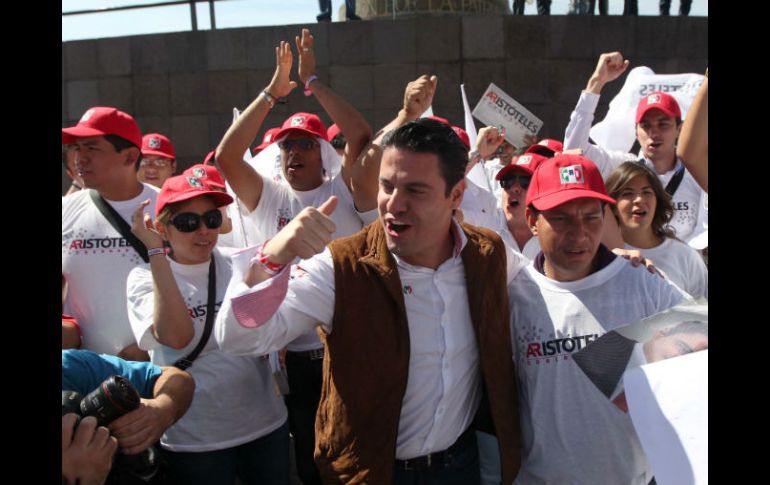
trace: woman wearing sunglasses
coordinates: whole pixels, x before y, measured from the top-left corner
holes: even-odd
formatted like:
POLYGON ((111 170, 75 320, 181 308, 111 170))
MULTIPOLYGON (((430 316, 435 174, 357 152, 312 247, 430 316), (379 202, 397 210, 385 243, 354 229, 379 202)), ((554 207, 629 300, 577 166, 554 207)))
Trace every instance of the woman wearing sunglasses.
POLYGON ((144 214, 145 202, 134 213, 132 231, 148 248, 151 263, 136 268, 129 274, 127 285, 129 317, 139 347, 149 351, 152 361, 159 365, 190 366, 186 370, 195 378, 196 386, 193 402, 186 414, 161 437, 162 453, 169 464, 172 475, 181 484, 233 484, 237 476, 243 484, 288 484, 288 445, 287 412, 283 402, 274 391, 272 375, 266 358, 228 355, 220 351, 207 329, 212 327, 232 273, 230 259, 215 247, 223 216, 218 208, 232 203, 233 198, 204 179, 189 175, 181 175, 167 179, 157 198, 155 224, 144 214))
POLYGON ((525 203, 527 192, 534 170, 538 164, 548 158, 534 153, 528 153, 517 158, 515 162, 508 165, 498 172, 495 178, 502 190, 500 203, 503 217, 500 234, 505 243, 531 260, 535 258, 540 250, 539 239, 532 234, 525 216, 525 203))
POLYGON ((670 197, 666 192, 659 178, 647 166, 634 162, 625 162, 612 171, 606 181, 607 193, 618 202, 611 208, 618 223, 627 249, 638 249, 643 256, 654 261, 657 268, 661 270, 668 279, 695 298, 703 297, 707 299, 708 287, 708 272, 704 262, 696 250, 677 239, 668 224, 674 212, 670 197))

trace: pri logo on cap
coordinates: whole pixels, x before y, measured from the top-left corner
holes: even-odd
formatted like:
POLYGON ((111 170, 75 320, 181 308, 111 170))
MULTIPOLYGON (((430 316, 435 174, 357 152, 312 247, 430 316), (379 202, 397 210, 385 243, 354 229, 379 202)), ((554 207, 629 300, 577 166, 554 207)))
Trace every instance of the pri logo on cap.
POLYGON ((201 167, 197 167, 192 170, 193 175, 196 177, 201 178, 205 178, 207 174, 206 173, 205 169, 201 167))
POLYGON ((516 165, 529 165, 533 158, 529 155, 522 155, 524 156, 520 156, 517 160, 516 165))
POLYGON ((160 149, 161 147, 161 141, 158 137, 153 137, 148 140, 148 147, 152 149, 160 149))
POLYGON ((96 111, 93 109, 88 109, 83 115, 80 120, 80 122, 87 122, 94 113, 96 111))
POLYGON ((293 127, 298 126, 302 126, 305 120, 304 117, 298 116, 291 119, 290 126, 293 127))
POLYGON ((187 176, 186 178, 190 187, 199 188, 203 188, 204 186, 202 182, 197 178, 195 177, 187 176))
POLYGON ((660 95, 658 94, 650 94, 647 99, 647 103, 648 105, 658 103, 660 103, 661 99, 660 95))
POLYGON ((571 183, 584 184, 583 171, 582 165, 576 164, 578 165, 574 165, 560 168, 560 180, 561 184, 567 184, 571 183))

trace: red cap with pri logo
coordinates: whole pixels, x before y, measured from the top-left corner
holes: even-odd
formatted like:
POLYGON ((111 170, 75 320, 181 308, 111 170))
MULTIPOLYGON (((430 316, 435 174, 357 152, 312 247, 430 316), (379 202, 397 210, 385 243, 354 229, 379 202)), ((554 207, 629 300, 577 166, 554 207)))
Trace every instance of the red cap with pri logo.
POLYGON ((327 130, 327 141, 331 142, 337 135, 341 133, 341 130, 337 124, 335 123, 330 126, 327 130))
POLYGON ((678 103, 674 97, 669 94, 662 92, 654 92, 641 99, 637 107, 636 116, 636 123, 638 124, 647 112, 652 109, 658 109, 662 111, 668 116, 675 118, 681 118, 681 111, 678 103))
POLYGON ((206 182, 213 187, 220 188, 225 191, 225 180, 214 165, 196 164, 185 170, 182 175, 190 175, 206 182))
POLYGON ((275 135, 281 131, 282 128, 274 127, 269 129, 265 133, 261 144, 256 147, 255 146, 255 150, 263 150, 266 148, 276 140, 276 136, 275 135))
POLYGON ((218 189, 204 180, 190 175, 183 174, 178 176, 169 177, 163 184, 160 191, 157 196, 155 210, 155 216, 157 217, 167 204, 185 201, 200 196, 210 196, 217 207, 225 206, 233 202, 233 198, 228 194, 218 189))
POLYGON ((142 145, 142 136, 140 130, 133 117, 112 107, 92 107, 85 112, 76 126, 62 129, 62 144, 69 144, 75 143, 76 138, 110 135, 115 135, 125 139, 133 144, 138 148, 142 145))
POLYGON ((303 132, 311 136, 327 139, 327 131, 325 126, 318 116, 310 113, 298 112, 286 119, 281 128, 275 135, 273 140, 280 140, 290 132, 295 131, 303 132))
POLYGON ((563 143, 557 140, 551 139, 546 139, 541 140, 537 143, 528 147, 525 151, 525 153, 535 153, 547 157, 553 157, 557 153, 563 152, 563 143))
POLYGON ((175 161, 175 152, 171 141, 164 135, 157 133, 146 134, 142 139, 141 152, 143 156, 156 156, 168 158, 175 161))
POLYGON ((613 204, 617 202, 607 195, 606 189, 600 172, 592 161, 582 155, 558 155, 539 164, 534 172, 526 197, 526 205, 532 204, 537 210, 546 211, 578 198, 594 198, 613 204))
POLYGON ((500 170, 494 178, 499 181, 509 173, 516 171, 516 172, 523 173, 530 176, 541 163, 548 159, 547 157, 534 153, 530 153, 519 156, 514 163, 510 163, 500 170))

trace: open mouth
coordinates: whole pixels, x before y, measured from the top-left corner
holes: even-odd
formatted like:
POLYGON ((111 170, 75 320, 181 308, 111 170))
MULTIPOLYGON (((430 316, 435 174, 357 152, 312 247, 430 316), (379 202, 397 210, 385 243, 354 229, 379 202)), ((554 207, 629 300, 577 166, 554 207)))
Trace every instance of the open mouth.
POLYGON ((637 209, 632 211, 632 217, 637 218, 642 218, 646 216, 648 212, 640 209, 637 209))
POLYGON ((392 235, 400 235, 411 227, 410 225, 397 222, 393 221, 386 222, 386 228, 388 232, 392 235))
POLYGON ((509 208, 513 209, 519 206, 520 204, 518 200, 519 199, 511 199, 510 201, 509 199, 508 206, 509 208))

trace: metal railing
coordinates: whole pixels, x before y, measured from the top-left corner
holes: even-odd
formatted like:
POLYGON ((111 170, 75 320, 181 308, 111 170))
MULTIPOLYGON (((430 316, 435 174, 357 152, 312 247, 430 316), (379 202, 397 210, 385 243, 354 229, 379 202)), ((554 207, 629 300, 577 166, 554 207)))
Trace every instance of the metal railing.
POLYGON ((190 8, 191 22, 192 31, 198 31, 196 5, 197 3, 206 2, 209 4, 209 12, 211 29, 216 31, 215 10, 214 3, 220 1, 228 1, 226 0, 171 0, 161 2, 133 5, 118 6, 62 12, 62 16, 80 15, 85 14, 100 13, 104 13, 127 10, 151 8, 172 6, 185 4, 189 4, 190 8))

